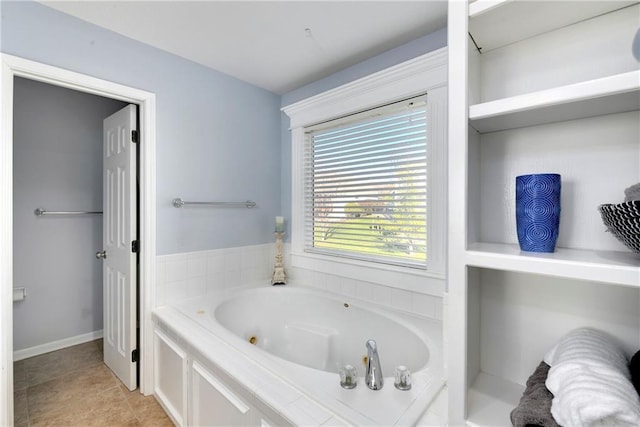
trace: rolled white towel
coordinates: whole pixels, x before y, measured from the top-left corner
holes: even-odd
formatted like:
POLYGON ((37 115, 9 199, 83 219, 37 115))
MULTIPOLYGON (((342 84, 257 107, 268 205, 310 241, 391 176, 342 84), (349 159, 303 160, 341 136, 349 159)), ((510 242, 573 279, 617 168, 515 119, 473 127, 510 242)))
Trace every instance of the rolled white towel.
POLYGON ((625 202, 640 200, 640 183, 633 185, 628 188, 624 190, 625 196, 625 202))
POLYGON ((614 343, 613 339, 603 332, 589 328, 579 328, 571 332, 561 339, 558 344, 545 355, 545 362, 551 366, 545 385, 554 396, 552 401, 551 412, 557 423, 566 427, 615 426, 640 426, 640 399, 630 381, 630 376, 626 357, 621 349, 614 343))
POLYGON ((615 367, 618 370, 627 373, 627 378, 630 378, 627 359, 623 351, 616 345, 611 337, 605 333, 596 329, 586 327, 574 329, 567 334, 552 348, 544 355, 544 360, 548 365, 553 366, 561 362, 586 362, 590 363, 599 362, 615 367))

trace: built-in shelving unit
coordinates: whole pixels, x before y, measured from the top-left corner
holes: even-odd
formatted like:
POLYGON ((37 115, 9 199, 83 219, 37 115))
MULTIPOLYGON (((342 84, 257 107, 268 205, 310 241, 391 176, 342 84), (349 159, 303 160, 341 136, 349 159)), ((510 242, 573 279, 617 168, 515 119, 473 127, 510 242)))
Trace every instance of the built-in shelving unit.
POLYGON ((606 233, 597 211, 598 204, 622 202, 624 188, 640 181, 640 63, 632 57, 631 46, 635 32, 640 26, 640 1, 577 1, 477 0, 475 2, 449 1, 449 212, 448 319, 449 425, 509 426, 509 412, 517 406, 527 378, 557 339, 573 328, 586 325, 601 328, 619 338, 629 350, 640 349, 640 255, 634 254, 606 233), (559 172, 563 179, 561 231, 556 252, 548 254, 520 252, 515 231, 514 181, 517 174, 559 172))
POLYGON ((509 420, 509 415, 511 411, 519 402, 519 396, 521 396, 525 388, 519 385, 492 375, 481 373, 480 372, 469 390, 468 397, 468 426, 490 426, 495 424, 496 419, 503 420, 509 420))

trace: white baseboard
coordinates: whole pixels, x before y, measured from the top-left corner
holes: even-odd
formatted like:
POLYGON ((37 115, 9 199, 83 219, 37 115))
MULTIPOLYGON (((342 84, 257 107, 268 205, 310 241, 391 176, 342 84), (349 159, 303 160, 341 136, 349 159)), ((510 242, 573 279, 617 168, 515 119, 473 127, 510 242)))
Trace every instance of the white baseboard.
POLYGON ((14 351, 13 356, 13 361, 17 361, 35 356, 68 347, 99 339, 103 337, 103 330, 99 330, 75 336, 28 348, 14 351))

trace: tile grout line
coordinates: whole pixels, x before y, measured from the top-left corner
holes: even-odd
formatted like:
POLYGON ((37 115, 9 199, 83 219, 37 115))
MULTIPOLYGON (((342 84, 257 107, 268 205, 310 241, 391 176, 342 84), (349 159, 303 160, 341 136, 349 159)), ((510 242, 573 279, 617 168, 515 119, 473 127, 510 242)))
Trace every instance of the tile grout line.
MULTIPOLYGON (((77 352, 61 350, 57 353, 53 352, 49 357, 40 357, 20 367, 24 370, 24 410, 22 414, 26 414, 20 425, 30 427, 41 424, 46 425, 61 413, 68 412, 75 407, 75 402, 66 401, 51 407, 52 413, 43 412, 36 418, 38 422, 34 425, 33 410, 37 408, 30 404, 30 397, 37 400, 36 407, 40 404, 41 393, 56 392, 62 382, 64 388, 64 376, 89 375, 93 372, 104 370, 109 373, 109 378, 113 380, 114 385, 103 384, 107 388, 92 389, 93 394, 108 394, 120 402, 123 398, 126 404, 122 407, 120 415, 126 419, 127 425, 141 425, 146 421, 165 421, 157 419, 157 414, 149 411, 150 406, 146 396, 139 397, 127 394, 128 390, 114 373, 104 363, 101 356, 98 361, 97 353, 84 347, 77 352), (37 384, 29 384, 27 378, 29 373, 34 380, 40 379, 37 384), (46 374, 55 375, 50 378, 46 378, 46 374), (49 381, 53 382, 50 386, 45 384, 49 381), (117 386, 118 392, 112 389, 117 386), (83 366, 77 369, 69 368, 83 366), (50 415, 55 417, 51 420, 50 415)), ((164 419, 169 420, 165 412, 159 407, 164 419)), ((76 425, 72 419, 68 418, 69 425, 76 425)), ((155 397, 149 398, 157 405, 155 397)), ((98 345, 99 353, 102 353, 102 348, 98 345)))
POLYGON ((102 362, 93 365, 89 365, 85 367, 78 369, 71 370, 55 376, 47 378, 38 382, 31 384, 27 379, 27 388, 35 387, 43 384, 47 382, 60 379, 71 374, 78 373, 90 368, 95 368, 104 363, 102 362))
POLYGON ((121 385, 117 385, 118 388, 126 403, 128 407, 131 411, 133 415, 135 420, 140 424, 142 424, 142 421, 133 407, 130 402, 125 393, 120 386, 121 385))
MULTIPOLYGON (((135 420, 136 421, 140 424, 141 422, 136 413, 136 412, 131 405, 120 385, 120 382, 118 378, 111 372, 114 377, 115 377, 117 384, 116 382, 115 388, 117 388, 120 395, 126 404, 130 411, 133 416, 132 420, 131 421, 135 420)), ((107 390, 107 391, 112 389, 111 388, 107 390)))
MULTIPOLYGON (((30 413, 29 396, 29 387, 27 384, 27 387, 25 389, 26 409, 27 416, 26 414, 27 422, 27 426, 30 427, 31 427, 31 417, 30 413)), ((26 372, 25 375, 26 377, 26 372)))
POLYGON ((115 378, 116 382, 116 387, 117 387, 120 394, 124 400, 127 406, 130 410, 133 415, 135 420, 140 424, 143 422, 139 419, 139 418, 137 413, 131 404, 125 392, 122 388, 122 383, 118 377, 110 370, 109 370, 113 377, 115 378))

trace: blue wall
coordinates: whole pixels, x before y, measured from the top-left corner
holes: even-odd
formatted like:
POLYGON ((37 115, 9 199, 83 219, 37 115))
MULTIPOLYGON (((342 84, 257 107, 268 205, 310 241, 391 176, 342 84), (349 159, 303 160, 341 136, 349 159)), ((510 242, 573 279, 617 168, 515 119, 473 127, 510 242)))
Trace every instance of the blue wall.
MULTIPOLYGON (((447 46, 447 29, 444 28, 376 56, 317 81, 282 95, 281 102, 282 107, 286 106, 337 87, 419 56, 441 48, 447 46)), ((282 214, 287 218, 287 235, 290 242, 291 194, 291 141, 289 129, 290 124, 289 117, 282 113, 281 118, 281 162, 282 166, 281 183, 282 214)))
POLYGON ((29 0, 16 2, 0 0, 2 19, 0 43, 3 52, 83 73, 155 93, 157 104, 157 253, 164 254, 265 243, 273 240, 274 215, 286 216, 288 229, 291 214, 291 153, 288 117, 278 110, 282 107, 447 45, 445 28, 283 95, 279 96, 226 75, 80 20, 29 0), (169 202, 176 197, 191 200, 256 200, 259 210, 198 208, 174 209, 169 202))
POLYGON ((157 105, 157 253, 164 254, 265 243, 273 240, 274 217, 280 214, 280 152, 281 136, 280 97, 234 78, 72 17, 31 1, 1 1, 1 52, 10 54, 82 73, 155 93, 157 105), (175 196, 189 200, 256 200, 259 209, 173 208, 170 203, 175 196))

